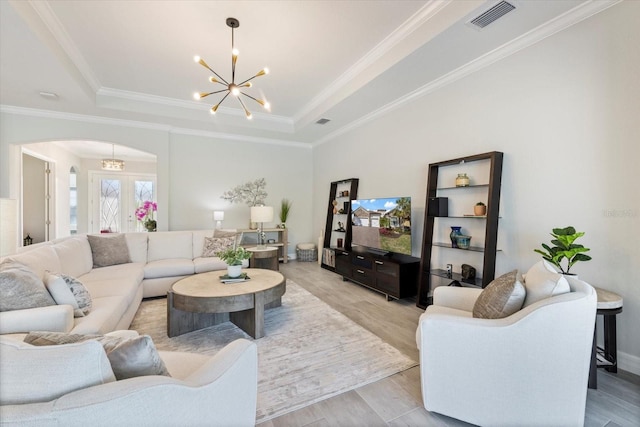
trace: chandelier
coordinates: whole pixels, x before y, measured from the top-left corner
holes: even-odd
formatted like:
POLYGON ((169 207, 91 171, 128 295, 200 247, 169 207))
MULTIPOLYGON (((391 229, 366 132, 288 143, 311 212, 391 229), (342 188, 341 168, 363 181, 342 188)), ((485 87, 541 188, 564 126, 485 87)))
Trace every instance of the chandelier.
POLYGON ((115 151, 114 144, 112 144, 112 158, 108 159, 103 159, 101 162, 103 170, 116 171, 124 171, 125 162, 119 159, 115 159, 115 151))
POLYGON ((242 100, 241 95, 251 99, 263 106, 266 110, 270 111, 270 105, 265 99, 258 99, 248 94, 241 90, 243 88, 251 88, 252 84, 250 81, 257 77, 268 74, 269 70, 265 68, 261 70, 254 76, 239 83, 235 82, 235 70, 239 52, 235 47, 234 42, 234 29, 239 27, 239 21, 231 17, 226 19, 226 24, 232 29, 231 42, 232 51, 231 58, 231 81, 230 83, 213 70, 205 61, 198 56, 194 56, 194 61, 211 71, 216 77, 212 76, 208 79, 211 83, 223 85, 225 88, 220 90, 209 92, 199 92, 194 93, 194 99, 199 100, 210 95, 224 93, 224 95, 220 101, 210 109, 211 114, 215 114, 219 107, 230 94, 237 98, 243 109, 248 120, 252 118, 252 114, 247 108, 242 100))

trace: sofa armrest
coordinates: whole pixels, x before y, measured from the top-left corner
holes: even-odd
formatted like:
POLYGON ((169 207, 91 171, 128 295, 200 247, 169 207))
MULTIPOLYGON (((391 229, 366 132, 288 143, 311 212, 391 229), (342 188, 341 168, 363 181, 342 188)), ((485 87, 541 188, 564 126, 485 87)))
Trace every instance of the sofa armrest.
POLYGON ((70 305, 54 305, 50 306, 19 310, 0 312, 0 334, 21 333, 26 333, 34 331, 69 332, 74 326, 74 318, 73 307, 70 305))
POLYGON ((433 300, 434 305, 442 306, 470 312, 472 312, 476 300, 482 291, 482 289, 462 287, 440 286, 434 289, 433 300))
POLYGON ((220 426, 255 426, 257 395, 257 346, 248 340, 240 339, 226 346, 185 380, 163 376, 142 376, 91 387, 70 393, 54 401, 36 404, 3 406, 3 422, 21 424, 49 421, 53 425, 137 425, 144 426, 167 425, 201 425, 204 420, 220 426))

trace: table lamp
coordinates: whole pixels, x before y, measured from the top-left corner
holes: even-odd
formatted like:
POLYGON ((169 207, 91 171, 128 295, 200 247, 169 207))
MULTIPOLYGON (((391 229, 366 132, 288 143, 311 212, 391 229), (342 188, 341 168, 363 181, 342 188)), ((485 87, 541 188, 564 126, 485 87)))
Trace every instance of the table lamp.
POLYGON ((214 211, 213 216, 213 218, 216 222, 216 229, 221 229, 221 225, 223 220, 224 220, 224 211, 214 211))
POLYGON ((266 247, 264 243, 265 241, 265 234, 263 231, 263 222, 271 222, 273 219, 273 207, 263 206, 255 206, 251 208, 251 221, 254 222, 259 223, 258 234, 258 248, 263 249, 266 247))

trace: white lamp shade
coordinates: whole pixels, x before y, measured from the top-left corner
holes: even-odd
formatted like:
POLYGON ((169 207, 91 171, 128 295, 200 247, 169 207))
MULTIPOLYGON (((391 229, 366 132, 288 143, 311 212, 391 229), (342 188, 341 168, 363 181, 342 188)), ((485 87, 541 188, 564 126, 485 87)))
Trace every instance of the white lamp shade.
POLYGON ((17 200, 13 199, 8 199, 2 198, 0 201, 0 256, 5 256, 13 254, 16 252, 18 246, 17 239, 17 200))
POLYGON ((224 219, 224 211, 214 211, 213 216, 214 220, 219 221, 225 220, 224 219))
POLYGON ((273 220, 273 207, 265 206, 255 206, 251 208, 251 221, 254 222, 261 222, 259 223, 269 222, 273 220))

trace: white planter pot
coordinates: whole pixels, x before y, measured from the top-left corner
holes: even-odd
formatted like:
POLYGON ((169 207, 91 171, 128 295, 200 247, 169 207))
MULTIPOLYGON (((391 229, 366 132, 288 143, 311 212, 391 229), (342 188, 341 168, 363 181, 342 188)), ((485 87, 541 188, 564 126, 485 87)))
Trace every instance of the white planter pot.
POLYGON ((228 265, 227 269, 227 273, 229 277, 237 277, 241 275, 242 265, 237 265, 231 266, 233 265, 228 265))

